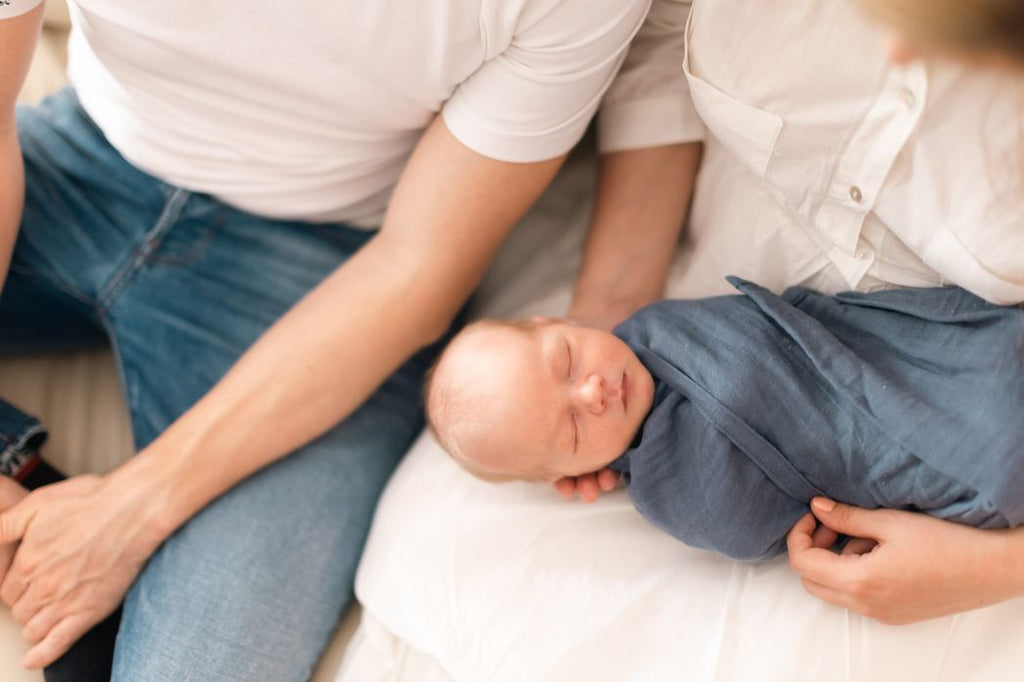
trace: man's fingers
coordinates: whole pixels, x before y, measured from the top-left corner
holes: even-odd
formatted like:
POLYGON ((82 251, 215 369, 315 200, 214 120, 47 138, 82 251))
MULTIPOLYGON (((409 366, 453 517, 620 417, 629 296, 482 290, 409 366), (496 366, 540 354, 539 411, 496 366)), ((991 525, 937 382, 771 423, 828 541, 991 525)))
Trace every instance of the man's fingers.
POLYGON ((0 585, 0 601, 12 608, 19 601, 24 594, 28 586, 28 582, 24 577, 24 573, 19 566, 19 556, 16 554, 12 565, 0 585))
POLYGON ((42 609, 32 617, 22 630, 22 635, 26 642, 32 645, 39 643, 60 619, 60 615, 56 606, 50 605, 42 609))
POLYGON ((811 507, 814 514, 822 523, 837 532, 854 537, 880 539, 886 528, 889 517, 886 510, 868 510, 840 503, 821 497, 816 497, 811 502, 811 507))
POLYGON ((29 584, 17 601, 11 607, 11 617, 18 623, 24 626, 43 608, 53 601, 54 594, 43 594, 39 588, 38 583, 29 583, 29 584))
POLYGON ((9 544, 21 540, 23 536, 34 511, 34 506, 28 499, 0 514, 0 545, 9 544))
POLYGON ((42 668, 54 662, 68 650, 92 626, 84 616, 72 615, 61 620, 49 630, 45 637, 28 651, 22 660, 22 665, 27 668, 32 669, 42 668))

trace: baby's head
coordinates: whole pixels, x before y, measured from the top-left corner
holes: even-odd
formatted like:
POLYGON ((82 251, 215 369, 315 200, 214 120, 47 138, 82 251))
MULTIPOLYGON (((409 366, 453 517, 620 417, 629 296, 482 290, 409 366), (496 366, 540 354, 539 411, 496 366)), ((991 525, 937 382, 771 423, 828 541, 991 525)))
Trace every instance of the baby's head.
POLYGON ((599 470, 621 455, 630 445, 652 405, 654 386, 652 377, 628 346, 614 335, 555 318, 533 318, 527 321, 507 322, 487 320, 471 324, 453 339, 434 366, 425 391, 427 418, 443 447, 473 474, 488 480, 553 480, 599 470))

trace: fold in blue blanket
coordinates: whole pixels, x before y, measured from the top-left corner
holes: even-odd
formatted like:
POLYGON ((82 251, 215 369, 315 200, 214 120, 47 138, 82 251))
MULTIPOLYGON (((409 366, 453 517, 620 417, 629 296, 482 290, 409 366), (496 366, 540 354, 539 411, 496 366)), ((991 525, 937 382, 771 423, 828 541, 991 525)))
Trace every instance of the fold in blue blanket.
POLYGON ((743 294, 696 300, 661 301, 644 309, 614 330, 637 354, 656 379, 654 405, 632 447, 611 466, 622 471, 635 507, 650 521, 687 544, 745 560, 763 560, 784 550, 786 532, 808 509, 810 498, 819 494, 859 506, 907 509, 986 529, 1024 524, 1024 307, 997 307, 959 288, 907 289, 825 296, 803 288, 791 288, 779 296, 745 280, 729 280, 743 294))

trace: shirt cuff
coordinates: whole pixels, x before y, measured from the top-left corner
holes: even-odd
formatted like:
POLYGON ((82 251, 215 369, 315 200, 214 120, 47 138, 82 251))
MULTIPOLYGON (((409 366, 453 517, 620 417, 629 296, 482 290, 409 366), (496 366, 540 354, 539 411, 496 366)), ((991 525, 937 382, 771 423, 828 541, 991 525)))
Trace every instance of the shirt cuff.
POLYGON ((613 104, 603 106, 598 116, 598 145, 600 153, 604 153, 690 142, 703 141, 706 133, 705 128, 691 101, 677 92, 668 95, 613 104))
POLYGON ((498 132, 490 129, 458 102, 452 99, 446 105, 442 111, 443 120, 451 133, 463 144, 477 153, 498 161, 517 163, 530 163, 550 160, 570 151, 582 137, 596 106, 592 106, 578 114, 570 121, 556 128, 537 133, 526 134, 511 132, 498 132))

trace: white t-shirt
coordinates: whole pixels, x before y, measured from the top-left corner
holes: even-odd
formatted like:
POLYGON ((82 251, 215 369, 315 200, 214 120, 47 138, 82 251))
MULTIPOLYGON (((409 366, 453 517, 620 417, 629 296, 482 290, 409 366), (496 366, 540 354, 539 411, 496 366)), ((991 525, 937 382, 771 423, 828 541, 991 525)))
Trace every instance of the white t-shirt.
POLYGON ((660 143, 696 139, 697 113, 707 128, 705 158, 696 190, 690 228, 694 251, 681 286, 690 295, 730 292, 722 276, 733 273, 776 288, 799 283, 824 291, 954 283, 996 303, 1024 302, 1024 79, 1017 74, 968 69, 957 63, 936 60, 899 67, 887 63, 883 33, 852 0, 656 0, 650 17, 620 77, 607 95, 603 118, 632 118, 634 126, 616 125, 624 146, 635 145, 641 121, 674 120, 660 143))
POLYGON ((69 73, 83 105, 114 146, 131 162, 172 184, 213 195, 230 204, 265 216, 321 221, 343 221, 366 227, 379 226, 392 190, 421 133, 440 110, 453 134, 472 150, 502 161, 531 162, 552 158, 569 150, 583 133, 647 11, 650 0, 320 0, 289 5, 269 0, 222 0, 184 5, 153 0, 74 0, 69 73))
POLYGON ((43 0, 0 0, 0 20, 19 16, 28 12, 43 2, 43 0))

